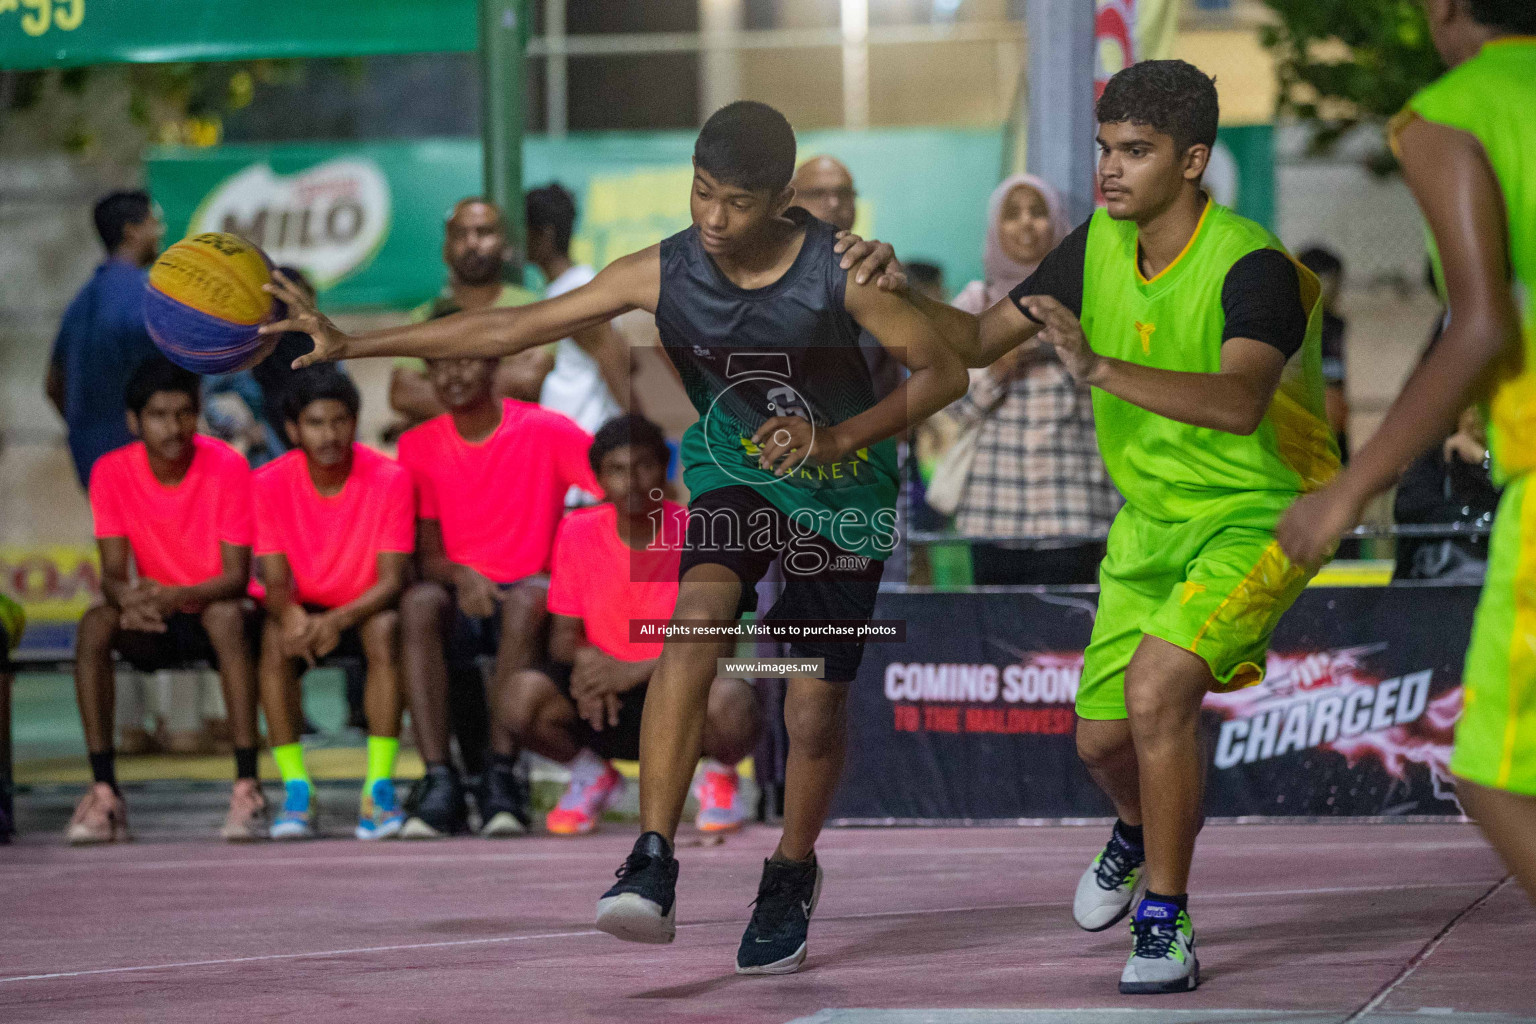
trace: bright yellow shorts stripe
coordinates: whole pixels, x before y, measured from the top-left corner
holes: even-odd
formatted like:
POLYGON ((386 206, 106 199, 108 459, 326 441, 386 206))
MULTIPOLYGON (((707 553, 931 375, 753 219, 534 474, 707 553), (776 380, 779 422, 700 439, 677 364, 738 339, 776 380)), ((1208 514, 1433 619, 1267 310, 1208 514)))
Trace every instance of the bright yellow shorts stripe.
POLYGON ((1510 781, 1525 690, 1536 673, 1536 488, 1527 488, 1522 498, 1520 513, 1520 553, 1514 581, 1514 634, 1510 640, 1508 692, 1508 702, 1500 763, 1496 784, 1498 788, 1507 788, 1510 781))

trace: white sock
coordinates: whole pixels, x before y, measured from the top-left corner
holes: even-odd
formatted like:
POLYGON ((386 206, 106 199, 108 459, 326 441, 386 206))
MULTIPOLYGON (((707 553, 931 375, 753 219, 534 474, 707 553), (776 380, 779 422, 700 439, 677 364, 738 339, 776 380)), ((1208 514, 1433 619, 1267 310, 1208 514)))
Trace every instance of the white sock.
POLYGON ((608 768, 608 763, 589 749, 583 748, 573 760, 565 766, 570 770, 572 783, 589 784, 594 782, 604 774, 608 768))

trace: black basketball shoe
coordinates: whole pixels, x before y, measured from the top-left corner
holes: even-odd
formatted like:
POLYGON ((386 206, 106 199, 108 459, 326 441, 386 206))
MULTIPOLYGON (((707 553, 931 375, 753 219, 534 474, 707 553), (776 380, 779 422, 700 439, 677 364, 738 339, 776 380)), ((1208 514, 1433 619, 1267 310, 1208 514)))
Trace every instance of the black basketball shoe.
POLYGON ((402 839, 432 839, 468 832, 468 815, 465 790, 456 772, 449 766, 434 766, 428 768, 425 774, 414 786, 406 802, 407 820, 400 833, 402 839))
POLYGON ((675 936, 675 889, 679 866, 666 839, 657 832, 646 832, 639 837, 623 865, 615 872, 617 881, 598 901, 596 925, 599 929, 625 941, 661 944, 670 943, 675 936))
POLYGON ((530 824, 530 787, 526 773, 519 763, 493 755, 481 777, 481 782, 477 792, 477 802, 481 819, 480 835, 490 838, 527 834, 530 824))
POLYGON ((813 852, 809 860, 800 862, 769 860, 765 862, 752 918, 743 936, 738 952, 736 970, 738 974, 786 974, 796 972, 806 957, 809 921, 819 900, 823 875, 813 852))

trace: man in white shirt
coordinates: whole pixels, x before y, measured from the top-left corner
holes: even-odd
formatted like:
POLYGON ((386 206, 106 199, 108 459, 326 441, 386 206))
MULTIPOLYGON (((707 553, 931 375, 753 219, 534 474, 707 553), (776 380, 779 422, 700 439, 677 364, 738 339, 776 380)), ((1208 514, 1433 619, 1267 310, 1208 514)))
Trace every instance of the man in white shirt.
MULTIPOLYGON (((584 330, 558 342, 553 370, 544 379, 540 395, 540 405, 566 415, 593 435, 603 424, 631 409, 629 352, 624 342, 607 322, 584 330)), ((568 253, 577 213, 573 195, 556 182, 526 193, 527 255, 547 279, 545 298, 554 298, 590 282, 596 274, 591 267, 575 264, 568 253)))

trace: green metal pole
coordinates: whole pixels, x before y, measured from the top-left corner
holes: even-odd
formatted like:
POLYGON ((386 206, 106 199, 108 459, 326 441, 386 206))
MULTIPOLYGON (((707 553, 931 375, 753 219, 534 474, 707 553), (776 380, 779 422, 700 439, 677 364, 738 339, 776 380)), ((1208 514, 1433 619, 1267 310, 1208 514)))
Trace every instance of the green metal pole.
POLYGON ((522 141, 525 125, 525 58, 529 27, 527 0, 479 0, 482 101, 483 178, 485 195, 501 207, 507 220, 509 238, 521 248, 524 241, 524 209, 522 175, 522 141))

